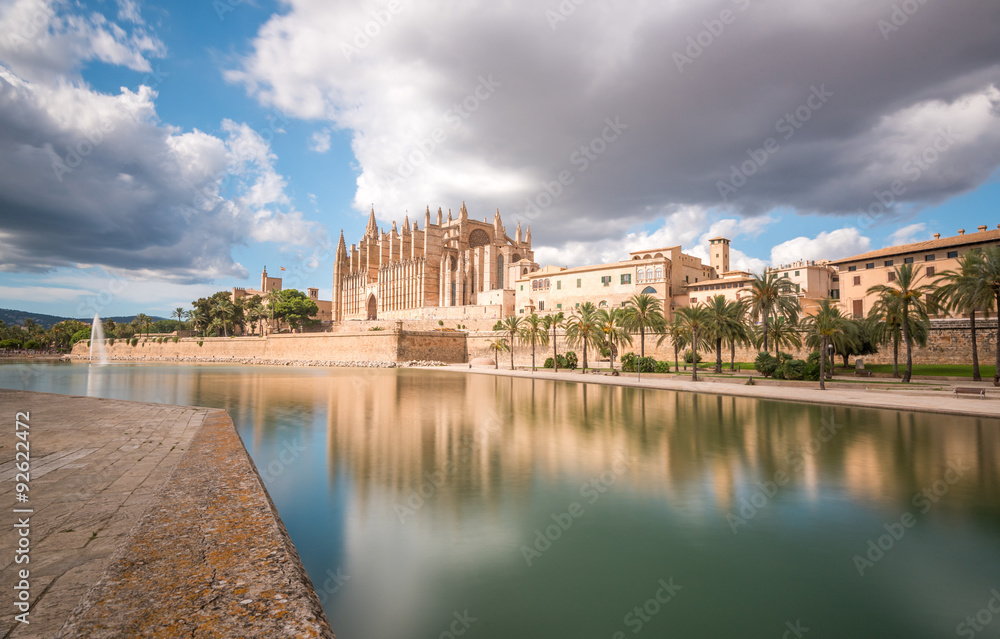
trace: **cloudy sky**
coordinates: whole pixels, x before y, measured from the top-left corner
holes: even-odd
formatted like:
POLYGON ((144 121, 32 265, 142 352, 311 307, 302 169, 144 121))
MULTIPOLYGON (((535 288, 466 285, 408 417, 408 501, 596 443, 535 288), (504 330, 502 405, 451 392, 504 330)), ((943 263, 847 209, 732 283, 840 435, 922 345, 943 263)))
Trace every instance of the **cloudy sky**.
POLYGON ((507 228, 531 224, 538 262, 572 265, 619 259, 637 247, 681 244, 696 255, 707 255, 706 239, 721 234, 733 240, 735 266, 752 270, 800 259, 837 258, 888 245, 1000 224, 1000 3, 969 0, 751 0, 626 2, 598 0, 454 2, 288 0, 280 3, 225 0, 179 3, 0 0, 0 306, 73 316, 149 313, 164 315, 202 295, 234 286, 256 286, 264 265, 298 289, 317 285, 329 300, 333 246, 342 228, 349 244, 360 236, 372 204, 380 223, 422 218, 425 207, 459 210, 463 199, 473 217, 489 216, 499 207, 507 228))

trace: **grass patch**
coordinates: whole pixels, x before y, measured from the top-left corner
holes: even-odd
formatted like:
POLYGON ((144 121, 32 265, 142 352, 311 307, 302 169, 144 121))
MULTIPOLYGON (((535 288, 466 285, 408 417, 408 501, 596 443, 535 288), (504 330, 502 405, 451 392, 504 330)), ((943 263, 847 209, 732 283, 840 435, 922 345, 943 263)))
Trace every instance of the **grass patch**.
MULTIPOLYGON (((913 364, 912 369, 913 376, 935 376, 972 378, 972 365, 932 364, 913 364)), ((893 364, 865 364, 866 369, 878 373, 893 374, 893 364)), ((995 371, 995 365, 980 365, 980 376, 985 380, 993 378, 995 371)), ((853 374, 854 367, 837 367, 835 372, 849 374, 853 374)), ((905 370, 905 366, 902 362, 899 367, 901 376, 905 370)))

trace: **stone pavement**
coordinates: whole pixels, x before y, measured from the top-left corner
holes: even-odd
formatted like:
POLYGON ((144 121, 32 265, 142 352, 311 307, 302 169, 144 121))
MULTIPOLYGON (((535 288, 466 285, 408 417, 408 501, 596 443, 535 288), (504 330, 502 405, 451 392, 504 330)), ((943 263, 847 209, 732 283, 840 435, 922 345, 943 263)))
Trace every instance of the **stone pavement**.
POLYGON ((1000 389, 993 387, 991 382, 951 381, 934 381, 931 387, 924 386, 906 387, 901 384, 887 388, 868 388, 863 384, 832 383, 835 387, 820 391, 817 382, 781 382, 769 381, 751 386, 745 385, 746 374, 732 378, 703 378, 696 382, 691 382, 690 373, 643 376, 640 382, 634 373, 625 373, 615 376, 561 370, 558 374, 549 369, 540 368, 536 371, 486 367, 471 367, 467 364, 428 368, 434 370, 540 379, 714 394, 817 404, 849 405, 892 410, 905 410, 995 418, 1000 418, 1000 389), (951 390, 955 386, 985 388, 987 393, 986 399, 966 395, 954 397, 951 390))
POLYGON ((0 496, 8 514, 0 519, 0 638, 166 636, 222 637, 231 636, 333 636, 312 587, 228 415, 221 410, 0 390, 0 496), (15 414, 29 411, 30 477, 27 503, 16 503, 15 414), (15 620, 19 570, 29 569, 30 624, 15 620), (17 518, 30 517, 29 563, 14 564, 19 540, 17 518), (27 514, 11 512, 19 507, 33 510, 27 514))

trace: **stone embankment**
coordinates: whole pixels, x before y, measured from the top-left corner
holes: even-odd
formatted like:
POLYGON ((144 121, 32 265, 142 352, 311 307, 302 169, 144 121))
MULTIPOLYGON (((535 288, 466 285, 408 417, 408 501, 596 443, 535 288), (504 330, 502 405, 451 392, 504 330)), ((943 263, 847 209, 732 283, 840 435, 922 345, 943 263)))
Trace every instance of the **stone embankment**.
MULTIPOLYGON (((359 360, 303 360, 234 357, 221 357, 215 356, 203 357, 181 356, 110 356, 107 361, 142 362, 218 363, 269 366, 300 366, 333 367, 380 368, 425 367, 446 366, 444 362, 432 360, 413 360, 402 362, 359 360)), ((74 354, 65 358, 70 360, 89 361, 89 357, 74 354)))

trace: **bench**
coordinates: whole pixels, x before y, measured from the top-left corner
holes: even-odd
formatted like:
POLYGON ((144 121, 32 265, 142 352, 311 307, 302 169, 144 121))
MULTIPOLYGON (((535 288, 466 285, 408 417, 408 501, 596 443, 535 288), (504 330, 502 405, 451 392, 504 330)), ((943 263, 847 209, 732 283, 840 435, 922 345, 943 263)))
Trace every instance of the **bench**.
POLYGON ((960 395, 977 395, 985 399, 986 397, 986 390, 981 388, 960 387, 956 387, 953 391, 953 396, 957 397, 960 395))
POLYGON ((868 370, 855 370, 855 375, 859 377, 871 377, 872 375, 872 371, 868 370))

